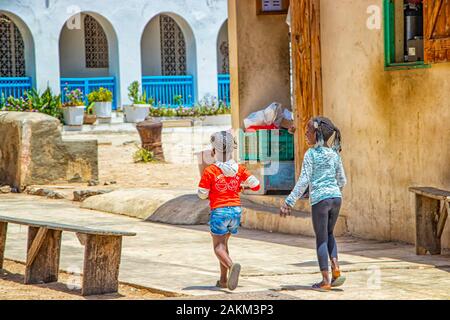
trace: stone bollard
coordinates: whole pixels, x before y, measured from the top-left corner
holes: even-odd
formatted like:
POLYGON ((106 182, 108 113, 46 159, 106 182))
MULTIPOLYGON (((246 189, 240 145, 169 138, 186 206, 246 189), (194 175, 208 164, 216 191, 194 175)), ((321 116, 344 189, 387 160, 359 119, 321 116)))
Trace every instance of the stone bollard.
POLYGON ((162 130, 163 124, 159 121, 150 120, 146 120, 138 123, 136 127, 139 133, 141 139, 142 147, 143 148, 153 153, 155 159, 161 161, 165 161, 164 156, 162 145, 162 140, 161 138, 162 134, 162 130))

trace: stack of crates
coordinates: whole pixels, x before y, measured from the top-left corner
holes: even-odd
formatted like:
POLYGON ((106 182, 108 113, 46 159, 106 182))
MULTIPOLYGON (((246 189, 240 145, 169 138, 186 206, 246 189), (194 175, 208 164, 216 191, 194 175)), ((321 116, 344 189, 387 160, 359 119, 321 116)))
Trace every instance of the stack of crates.
POLYGON ((266 194, 271 191, 291 191, 295 185, 294 138, 287 130, 278 129, 280 130, 260 130, 253 132, 240 132, 240 144, 239 153, 240 161, 245 164, 254 175, 261 180, 262 186, 260 194, 266 194))

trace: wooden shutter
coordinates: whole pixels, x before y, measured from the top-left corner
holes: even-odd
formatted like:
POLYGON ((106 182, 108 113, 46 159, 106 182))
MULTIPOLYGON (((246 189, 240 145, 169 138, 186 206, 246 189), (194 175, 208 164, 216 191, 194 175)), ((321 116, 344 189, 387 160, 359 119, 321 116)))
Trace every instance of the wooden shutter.
POLYGON ((450 62, 450 0, 424 0, 424 40, 425 62, 429 63, 450 62))

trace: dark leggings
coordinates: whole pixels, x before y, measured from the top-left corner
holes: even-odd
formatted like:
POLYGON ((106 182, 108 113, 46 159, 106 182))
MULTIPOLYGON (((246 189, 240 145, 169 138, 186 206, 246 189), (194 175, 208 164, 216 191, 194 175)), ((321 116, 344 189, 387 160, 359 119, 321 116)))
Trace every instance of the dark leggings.
POLYGON ((313 225, 316 237, 316 243, 317 253, 320 269, 322 271, 328 271, 328 256, 331 259, 338 258, 336 242, 333 233, 336 222, 338 218, 342 200, 339 198, 331 198, 322 201, 312 206, 312 217, 313 225))

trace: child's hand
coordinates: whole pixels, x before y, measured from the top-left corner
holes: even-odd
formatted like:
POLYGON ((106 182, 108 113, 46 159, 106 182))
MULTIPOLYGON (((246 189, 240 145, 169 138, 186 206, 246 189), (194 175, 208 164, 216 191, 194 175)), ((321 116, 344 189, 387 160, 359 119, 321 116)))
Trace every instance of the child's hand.
POLYGON ((283 217, 290 216, 292 212, 292 208, 285 203, 283 203, 280 209, 280 216, 283 217))
POLYGON ((296 131, 296 127, 293 125, 289 127, 288 132, 293 135, 296 131))

